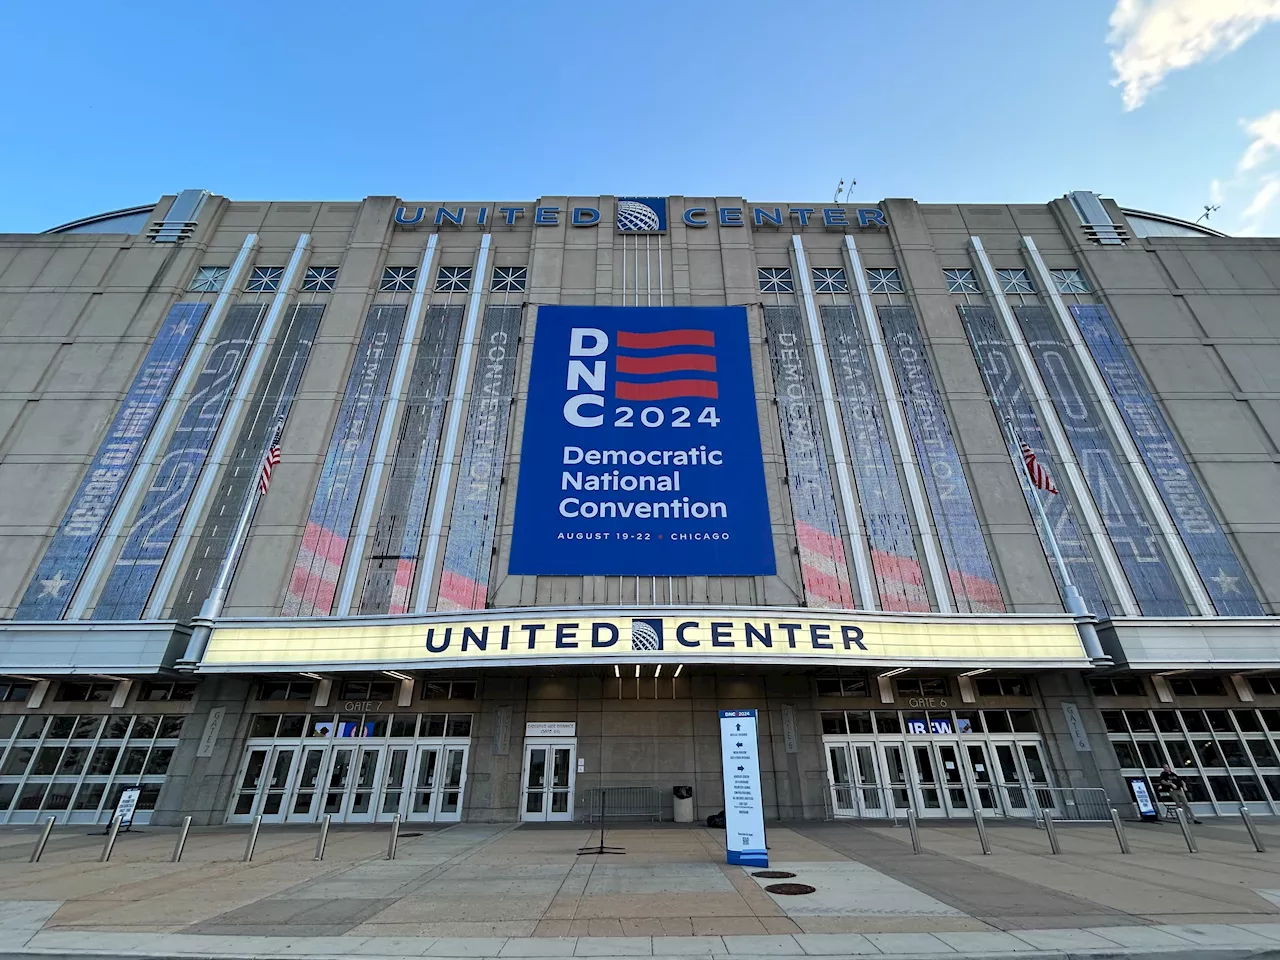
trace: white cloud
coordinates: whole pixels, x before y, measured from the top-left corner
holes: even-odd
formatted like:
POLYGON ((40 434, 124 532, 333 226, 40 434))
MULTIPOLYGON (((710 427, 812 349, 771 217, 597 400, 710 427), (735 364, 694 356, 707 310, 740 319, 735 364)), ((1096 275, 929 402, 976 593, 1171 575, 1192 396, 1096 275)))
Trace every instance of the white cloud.
POLYGON ((1270 177, 1263 184, 1254 196, 1246 209, 1242 212, 1241 217, 1250 220, 1258 219, 1280 195, 1280 177, 1270 177))
POLYGON ((1245 124, 1245 129, 1253 138, 1239 162, 1238 168, 1242 173, 1260 165, 1271 151, 1280 149, 1280 109, 1245 124))
POLYGON ((1233 52, 1271 21, 1280 20, 1280 0, 1118 0, 1109 20, 1108 42, 1112 47, 1112 61, 1115 72, 1112 84, 1123 88, 1125 110, 1137 109, 1157 85, 1171 72, 1191 66, 1209 57, 1233 52))

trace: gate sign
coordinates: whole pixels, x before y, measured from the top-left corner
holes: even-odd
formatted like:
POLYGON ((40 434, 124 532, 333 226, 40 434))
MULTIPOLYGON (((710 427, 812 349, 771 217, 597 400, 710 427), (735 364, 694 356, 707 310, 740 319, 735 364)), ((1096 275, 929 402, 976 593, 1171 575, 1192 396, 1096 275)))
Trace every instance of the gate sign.
POLYGON ((757 867, 768 867, 768 857, 764 831, 757 736, 757 710, 727 711, 719 712, 721 729, 722 763, 726 826, 726 854, 728 863, 757 867))
POLYGON ((745 307, 579 307, 539 307, 526 412, 509 572, 530 575, 771 575, 776 571, 765 487, 745 307))

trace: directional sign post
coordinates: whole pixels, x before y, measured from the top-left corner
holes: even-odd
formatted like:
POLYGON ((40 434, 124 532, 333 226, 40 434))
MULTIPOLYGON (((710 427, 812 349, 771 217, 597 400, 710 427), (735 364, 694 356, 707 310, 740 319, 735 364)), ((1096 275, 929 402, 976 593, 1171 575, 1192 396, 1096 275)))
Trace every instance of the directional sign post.
POLYGON ((723 774, 726 826, 726 854, 728 863, 760 867, 769 866, 764 832, 757 736, 757 712, 753 710, 739 711, 720 711, 723 774))

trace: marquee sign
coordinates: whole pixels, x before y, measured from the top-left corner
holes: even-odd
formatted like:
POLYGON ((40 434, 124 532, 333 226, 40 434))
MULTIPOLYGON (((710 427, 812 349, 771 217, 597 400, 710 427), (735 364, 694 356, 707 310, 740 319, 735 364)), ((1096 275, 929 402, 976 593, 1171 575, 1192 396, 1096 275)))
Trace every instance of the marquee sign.
POLYGON ((228 622, 215 628, 200 670, 218 672, 251 671, 273 666, 292 669, 456 666, 636 662, 857 664, 914 661, 929 665, 1079 667, 1089 664, 1072 619, 1065 617, 949 617, 935 614, 901 618, 872 614, 815 616, 813 611, 775 608, 700 608, 605 612, 600 608, 488 611, 446 617, 279 620, 228 622))
POLYGON ((776 573, 744 307, 542 307, 538 311, 521 454, 509 572, 524 575, 769 575, 776 573))

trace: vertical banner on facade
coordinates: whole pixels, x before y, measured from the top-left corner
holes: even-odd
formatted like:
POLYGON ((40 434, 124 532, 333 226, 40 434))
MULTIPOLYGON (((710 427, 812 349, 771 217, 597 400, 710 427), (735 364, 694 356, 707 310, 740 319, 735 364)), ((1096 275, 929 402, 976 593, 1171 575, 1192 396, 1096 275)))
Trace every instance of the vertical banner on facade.
POLYGON ((400 434, 369 553, 359 607, 360 614, 403 613, 409 612, 431 491, 437 467, 436 462, 457 352, 463 314, 463 306, 435 306, 428 308, 404 406, 400 434))
MULTIPOLYGON (((988 392, 997 401, 997 416, 1010 418, 1020 439, 1031 447, 1041 463, 1053 464, 1039 420, 1028 395, 1011 348, 998 326, 994 311, 988 305, 959 305, 958 310, 988 392)), ((1108 599, 1099 578, 1097 568, 1068 495, 1064 493, 1041 496, 1040 501, 1072 579, 1092 613, 1100 617, 1109 613, 1108 599)), ((1034 502, 1035 492, 1020 474, 1019 482, 1053 575, 1065 602, 1065 589, 1034 502)))
POLYGON ((1073 304, 1070 308, 1084 341, 1098 367, 1164 502, 1219 615, 1228 616, 1258 616, 1264 613, 1245 572, 1170 427, 1106 307, 1099 305, 1073 304))
POLYGON ((520 306, 493 306, 486 308, 477 351, 477 366, 472 378, 467 418, 436 607, 440 610, 482 609, 486 604, 497 518, 497 505, 506 453, 509 413, 513 396, 521 315, 520 306))
POLYGON ((287 415, 302 377, 324 309, 322 304, 296 305, 290 310, 271 351, 264 376, 260 378, 237 437, 229 464, 206 510, 206 518, 170 615, 174 619, 187 620, 198 614, 225 557, 250 486, 257 482, 265 446, 278 419, 287 415))
POLYGON ((765 323, 779 413, 806 603, 819 608, 852 608, 855 604, 830 471, 818 411, 811 356, 804 331, 806 327, 798 308, 790 306, 765 306, 765 323))
POLYGON ((316 490, 283 605, 283 613, 288 616, 330 615, 372 446, 373 438, 381 413, 395 353, 406 314, 405 305, 373 305, 368 312, 316 490))
POLYGON ((62 618, 106 524, 114 510, 207 311, 206 303, 185 302, 173 305, 147 353, 80 484, 77 489, 40 564, 14 615, 17 620, 53 620, 62 618))
POLYGON ((964 613, 1003 612, 1005 607, 949 422, 924 346, 914 312, 910 306, 880 306, 877 311, 906 412, 908 425, 919 462, 958 612, 964 613))
POLYGON ((775 573, 745 307, 550 307, 539 308, 519 471, 519 487, 509 569, 512 574, 584 575, 749 576, 775 573))
POLYGON ((1060 335, 1048 310, 1042 306, 1018 306, 1013 309, 1060 420, 1142 613, 1147 616, 1187 616, 1187 604, 1165 554, 1160 533, 1148 519, 1127 468, 1123 465, 1090 394, 1071 348, 1060 335))
POLYGON ((186 510, 228 406, 260 322, 267 309, 265 303, 232 306, 198 376, 154 476, 93 611, 93 620, 129 620, 141 617, 183 515, 186 510))
POLYGON ((854 306, 821 306, 821 314, 832 371, 832 381, 840 408, 851 464, 858 490, 862 516, 868 538, 881 609, 888 611, 929 611, 931 607, 905 501, 866 344, 854 306))
POLYGON ((757 710, 723 710, 719 712, 721 737, 723 782, 726 824, 726 854, 728 863, 756 867, 768 867, 768 856, 764 830, 757 732, 757 710))

